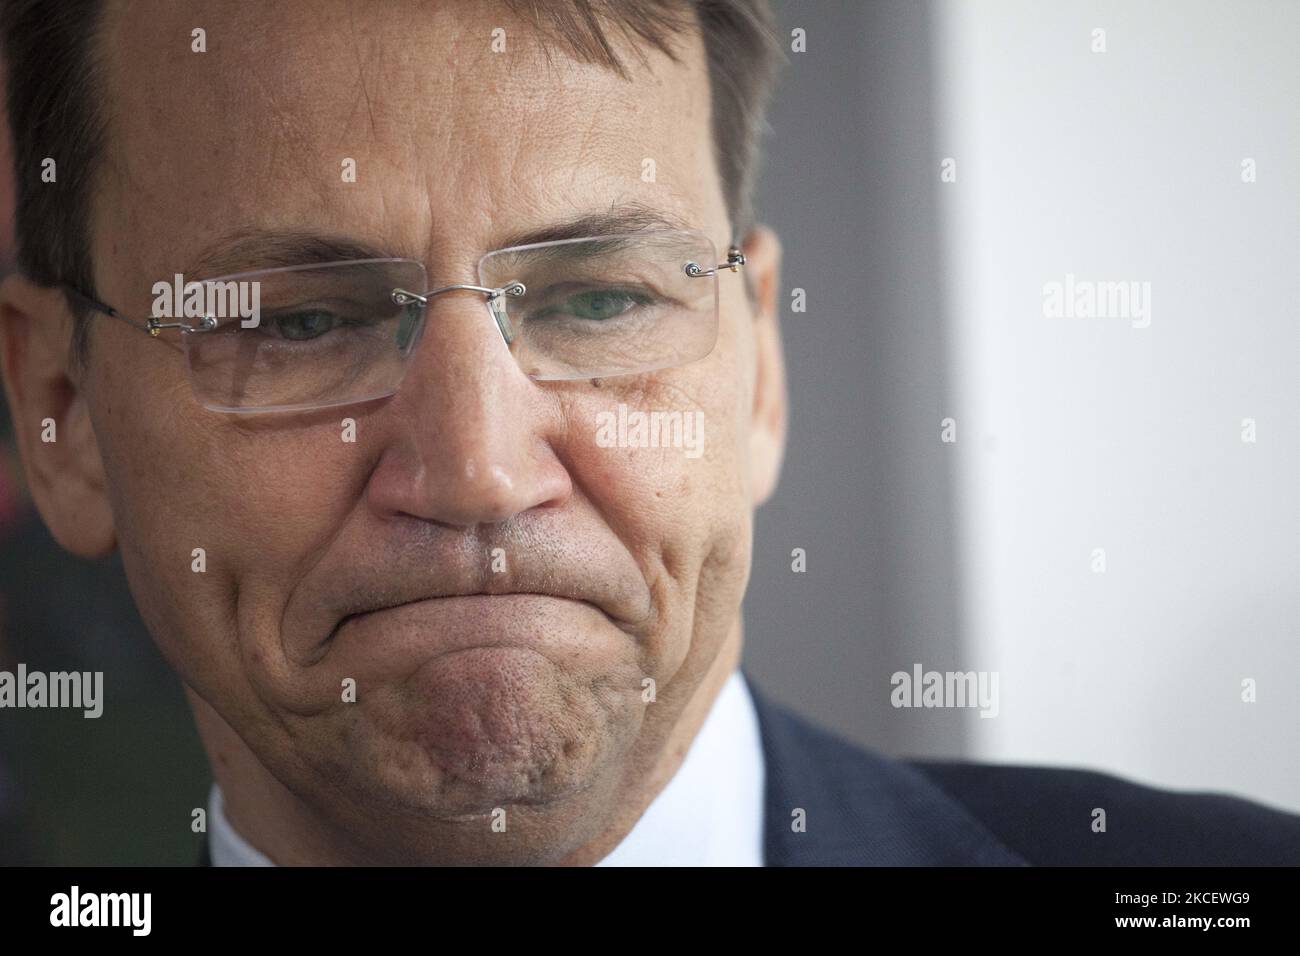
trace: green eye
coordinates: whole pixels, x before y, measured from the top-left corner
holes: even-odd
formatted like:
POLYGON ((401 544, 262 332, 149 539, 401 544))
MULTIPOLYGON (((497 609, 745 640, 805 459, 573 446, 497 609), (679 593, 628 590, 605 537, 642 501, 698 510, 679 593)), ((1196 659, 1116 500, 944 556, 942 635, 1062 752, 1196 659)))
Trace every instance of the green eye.
POLYGON ((626 292, 615 290, 593 290, 575 295, 565 300, 565 311, 581 320, 602 321, 619 316, 644 303, 634 296, 626 292))
POLYGON ((273 321, 275 328, 283 338, 293 341, 301 341, 317 338, 332 330, 338 323, 338 319, 333 313, 321 310, 306 310, 276 317, 273 321))

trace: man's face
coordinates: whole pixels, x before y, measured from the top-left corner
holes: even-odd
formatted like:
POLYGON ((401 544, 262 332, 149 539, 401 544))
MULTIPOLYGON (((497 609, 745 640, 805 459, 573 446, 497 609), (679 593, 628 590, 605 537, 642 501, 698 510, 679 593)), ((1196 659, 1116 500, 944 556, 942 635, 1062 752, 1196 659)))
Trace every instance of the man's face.
MULTIPOLYGON (((561 860, 607 826, 633 787, 651 772, 696 689, 739 652, 739 608, 749 569, 752 509, 774 481, 774 457, 753 452, 761 344, 740 275, 722 272, 720 341, 707 359, 656 373, 572 382, 531 381, 509 352, 480 297, 452 294, 431 300, 422 339, 397 395, 380 401, 307 413, 243 416, 211 412, 194 401, 181 352, 119 323, 97 318, 84 397, 103 462, 115 536, 144 619, 178 673, 325 828, 348 837, 355 859, 561 860), (703 455, 691 458, 680 449, 600 447, 596 422, 619 408, 704 413, 703 455), (505 809, 506 833, 492 827, 496 809, 505 809), (355 420, 355 441, 345 441, 344 418, 355 420)), ((654 51, 645 66, 626 48, 631 81, 553 50, 550 68, 527 26, 479 3, 428 5, 227 5, 111 8, 105 26, 109 144, 97 195, 93 249, 99 295, 133 317, 150 313, 152 284, 183 273, 230 235, 287 231, 353 239, 425 263, 431 286, 476 281, 476 261, 507 235, 636 201, 692 223, 726 251, 730 227, 712 153, 708 78, 701 39, 687 38, 678 65, 654 51), (191 51, 193 28, 205 29, 207 53, 191 51), (505 28, 505 52, 491 51, 495 27, 505 28)))

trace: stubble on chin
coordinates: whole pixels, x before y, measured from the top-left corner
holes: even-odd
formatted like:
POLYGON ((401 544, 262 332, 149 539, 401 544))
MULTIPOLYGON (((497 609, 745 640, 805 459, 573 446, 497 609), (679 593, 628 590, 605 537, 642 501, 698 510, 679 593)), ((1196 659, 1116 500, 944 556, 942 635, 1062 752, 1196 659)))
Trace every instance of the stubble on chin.
POLYGON ((399 684, 375 689, 338 711, 339 721, 331 721, 334 757, 325 759, 320 769, 330 777, 350 779, 345 785, 377 812, 445 822, 469 823, 520 806, 535 814, 602 791, 618 777, 618 765, 638 736, 645 713, 639 669, 627 664, 613 674, 573 674, 537 653, 519 648, 491 647, 440 655, 399 684))

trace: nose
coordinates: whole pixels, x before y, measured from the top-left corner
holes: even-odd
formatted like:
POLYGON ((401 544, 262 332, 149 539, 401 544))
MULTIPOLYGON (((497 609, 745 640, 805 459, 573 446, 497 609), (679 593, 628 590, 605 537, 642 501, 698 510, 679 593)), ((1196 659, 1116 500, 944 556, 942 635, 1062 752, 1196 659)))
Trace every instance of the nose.
POLYGON ((570 477, 551 444, 560 431, 561 411, 555 400, 524 375, 510 351, 483 294, 467 289, 429 298, 422 337, 390 408, 395 431, 370 478, 367 495, 372 507, 384 515, 402 514, 461 528, 505 521, 532 509, 561 506, 573 492, 570 477))

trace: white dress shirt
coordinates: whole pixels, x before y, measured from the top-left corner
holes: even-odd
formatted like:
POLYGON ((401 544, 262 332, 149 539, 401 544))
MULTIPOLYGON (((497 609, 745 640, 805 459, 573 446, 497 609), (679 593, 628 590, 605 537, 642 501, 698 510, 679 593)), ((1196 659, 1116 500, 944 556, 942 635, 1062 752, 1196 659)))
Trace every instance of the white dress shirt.
MULTIPOLYGON (((739 669, 726 682, 678 770, 620 844, 596 865, 601 866, 762 866, 765 770, 758 720, 749 690, 739 669)), ((221 791, 214 782, 209 798, 210 852, 213 866, 271 866, 275 864, 236 832, 225 817, 221 791)))

